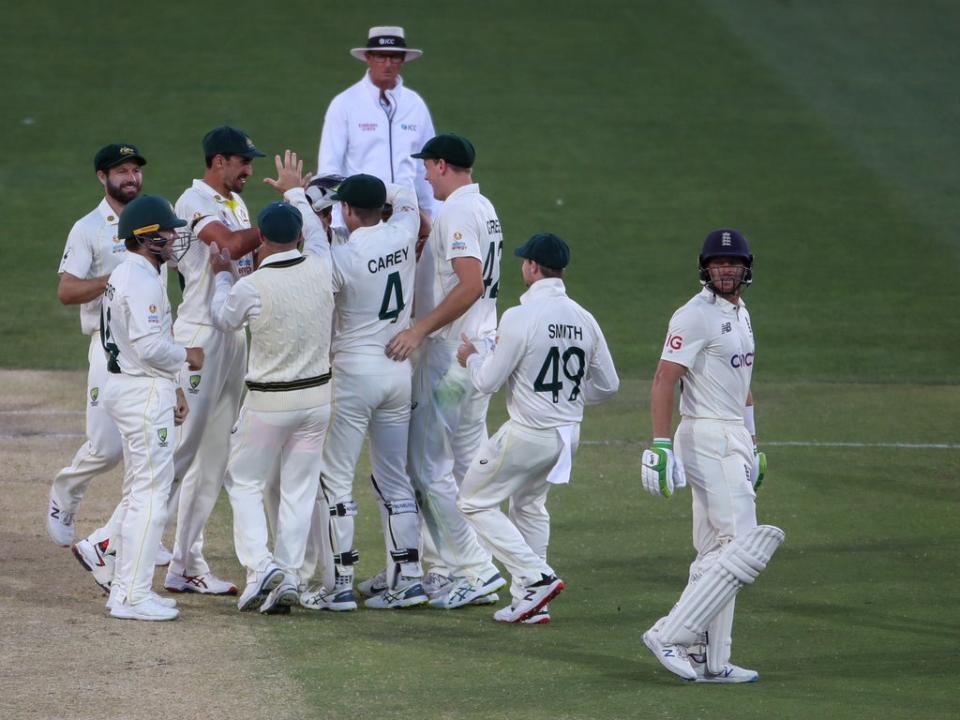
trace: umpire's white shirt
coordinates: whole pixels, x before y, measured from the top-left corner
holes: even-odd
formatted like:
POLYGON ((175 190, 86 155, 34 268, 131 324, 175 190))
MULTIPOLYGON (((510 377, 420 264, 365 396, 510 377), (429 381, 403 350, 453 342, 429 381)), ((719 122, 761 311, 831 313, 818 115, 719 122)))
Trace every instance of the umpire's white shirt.
POLYGON ((520 305, 503 312, 495 345, 490 351, 486 345, 468 359, 467 364, 473 385, 483 393, 493 393, 507 381, 507 406, 510 419, 523 425, 539 429, 557 428, 578 423, 582 420, 584 405, 598 403, 617 392, 619 381, 607 344, 598 324, 591 314, 567 296, 562 279, 547 278, 537 281, 520 297, 520 305))
POLYGON ((754 360, 754 341, 749 314, 741 299, 736 306, 705 288, 672 315, 661 359, 683 365, 688 371, 683 378, 680 411, 683 417, 725 420, 741 420, 750 385, 754 360))
POLYGON ((417 315, 421 318, 439 304, 460 282, 451 262, 456 258, 472 257, 481 261, 485 293, 463 315, 430 335, 431 339, 458 345, 462 333, 473 339, 492 336, 497 329, 496 300, 499 288, 500 268, 503 240, 500 222, 490 201, 479 192, 479 185, 475 183, 460 187, 448 196, 434 221, 428 241, 434 266, 432 297, 417 296, 417 315))
POLYGON ((325 116, 318 156, 318 175, 337 174, 348 176, 359 173, 371 174, 387 182, 409 185, 416 189, 420 207, 432 212, 435 202, 431 188, 425 179, 425 168, 422 161, 412 158, 435 133, 429 110, 420 95, 403 85, 402 78, 398 76, 396 86, 385 93, 390 102, 388 108, 381 105, 379 88, 371 82, 368 71, 361 80, 331 100, 325 116))
MULTIPOLYGON (((96 208, 76 222, 69 233, 58 273, 68 273, 80 279, 90 279, 110 274, 126 258, 126 249, 123 241, 117 239, 118 216, 104 198, 96 208)), ((83 333, 89 335, 100 329, 101 296, 81 305, 80 312, 81 328, 83 333)))
POLYGON ((136 253, 128 253, 126 258, 110 276, 104 295, 104 312, 106 331, 102 338, 106 348, 112 343, 118 352, 117 360, 123 374, 127 376, 164 378, 173 381, 186 359, 186 349, 174 343, 171 328, 171 309, 162 275, 146 258, 136 253))
MULTIPOLYGON (((198 238, 200 233, 211 222, 221 222, 230 232, 250 227, 249 213, 241 197, 233 192, 229 198, 221 194, 202 180, 195 179, 191 187, 186 189, 177 201, 175 207, 176 215, 188 222, 188 227, 193 235, 190 248, 177 264, 177 268, 184 278, 184 288, 182 301, 178 308, 177 321, 196 324, 213 325, 209 307, 214 294, 214 280, 209 261, 208 246, 198 238)), ((242 277, 250 274, 253 269, 252 253, 234 261, 235 272, 242 277)))

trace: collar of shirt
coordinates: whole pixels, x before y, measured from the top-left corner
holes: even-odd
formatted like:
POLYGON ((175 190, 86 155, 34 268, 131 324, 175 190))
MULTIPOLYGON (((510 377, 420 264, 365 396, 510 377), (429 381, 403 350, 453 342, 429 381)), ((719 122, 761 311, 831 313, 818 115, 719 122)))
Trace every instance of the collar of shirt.
POLYGON ((558 297, 566 295, 564 281, 559 278, 545 278, 534 282, 527 291, 520 296, 520 303, 524 304, 532 300, 544 297, 558 297))
POLYGON ((700 296, 708 302, 715 304, 718 309, 725 313, 732 313, 738 311, 743 305, 742 299, 738 299, 738 304, 734 304, 714 293, 705 287, 699 292, 700 296))
POLYGON ((153 275, 159 278, 160 274, 160 269, 156 267, 144 256, 137 252, 129 252, 127 255, 127 260, 152 271, 153 275))
MULTIPOLYGON (((361 81, 374 101, 379 102, 380 92, 380 88, 373 84, 368 70, 361 81)), ((396 79, 396 85, 391 89, 384 92, 389 96, 394 97, 399 96, 403 87, 403 81, 402 76, 398 75, 396 79)))
POLYGON ((479 194, 479 183, 472 183, 460 187, 450 193, 446 200, 448 202, 462 195, 473 194, 479 194))
POLYGON ((105 223, 115 225, 117 225, 119 221, 118 215, 109 204, 105 196, 97 206, 97 210, 103 218, 105 223))
POLYGON ((228 198, 217 191, 201 179, 193 179, 193 188, 199 192, 207 196, 212 198, 217 202, 228 206, 231 210, 235 210, 239 203, 239 199, 235 198, 232 193, 228 198))
POLYGON ((300 257, 301 255, 300 251, 296 249, 290 250, 272 254, 260 262, 260 267, 280 262, 287 261, 300 257))

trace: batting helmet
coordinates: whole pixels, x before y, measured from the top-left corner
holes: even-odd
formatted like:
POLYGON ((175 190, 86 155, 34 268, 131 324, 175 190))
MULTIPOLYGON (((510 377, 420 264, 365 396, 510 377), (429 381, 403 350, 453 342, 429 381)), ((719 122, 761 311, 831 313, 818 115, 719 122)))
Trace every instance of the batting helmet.
POLYGON ((318 213, 325 209, 333 206, 336 202, 331 197, 344 179, 342 175, 331 174, 317 177, 311 180, 305 192, 313 210, 318 213))
POLYGON ((710 259, 720 257, 733 257, 743 259, 745 267, 744 273, 740 282, 740 286, 749 286, 752 282, 752 269, 753 257, 746 239, 738 230, 727 228, 721 228, 710 232, 705 238, 699 257, 699 277, 701 284, 716 292, 717 290, 712 284, 707 264, 710 259))
POLYGON ((188 222, 176 216, 169 202, 160 196, 142 195, 128 204, 121 213, 118 224, 118 238, 125 240, 137 240, 141 246, 145 247, 157 256, 168 242, 173 242, 172 253, 176 260, 181 259, 189 247, 191 236, 190 232, 179 232, 174 240, 163 237, 159 232, 165 230, 174 230, 184 227, 188 222))

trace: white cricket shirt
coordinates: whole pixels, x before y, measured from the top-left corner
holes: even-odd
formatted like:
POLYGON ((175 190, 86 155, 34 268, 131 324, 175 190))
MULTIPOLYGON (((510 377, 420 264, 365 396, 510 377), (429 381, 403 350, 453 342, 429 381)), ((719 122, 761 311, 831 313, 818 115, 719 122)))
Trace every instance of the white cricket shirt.
POLYGON ((619 380, 602 331, 592 315, 566 295, 563 280, 556 278, 538 280, 520 298, 520 304, 504 312, 492 351, 485 343, 467 362, 472 384, 481 392, 491 394, 507 382, 507 408, 511 419, 526 426, 540 429, 557 428, 582 421, 584 405, 598 403, 617 392, 619 380))
MULTIPOLYGON (((104 198, 97 207, 74 224, 68 236, 58 273, 66 272, 80 279, 90 279, 108 275, 123 262, 126 256, 124 241, 117 239, 118 216, 104 198)), ((80 309, 81 328, 83 333, 89 335, 100 329, 101 296, 91 301, 81 304, 80 309)))
MULTIPOLYGON (((230 197, 223 196, 202 180, 195 179, 191 187, 186 189, 177 201, 175 207, 176 215, 186 221, 193 236, 189 250, 177 264, 177 269, 184 277, 184 288, 182 301, 178 308, 177 322, 212 325, 210 306, 214 293, 214 277, 210 268, 208 247, 199 237, 200 232, 212 222, 221 222, 230 232, 251 227, 248 210, 239 194, 232 193, 230 197)), ((249 253, 233 263, 240 278, 253 271, 253 256, 249 253)))
POLYGON ((736 305, 716 296, 711 290, 705 288, 674 313, 671 319, 661 358, 681 365, 688 369, 682 380, 680 412, 685 417, 731 420, 741 420, 750 385, 754 360, 754 341, 749 314, 742 300, 736 305))
POLYGON ((331 102, 325 116, 318 156, 318 175, 339 174, 346 177, 359 173, 374 175, 385 182, 409 185, 415 188, 420 206, 432 214, 435 204, 432 189, 426 181, 424 163, 410 155, 420 151, 426 142, 436 134, 428 108, 419 94, 403 85, 403 79, 398 75, 396 87, 384 93, 391 103, 385 108, 380 101, 380 89, 372 83, 367 72, 361 80, 335 97, 331 102))
POLYGON ((459 318, 432 333, 431 339, 458 344, 462 332, 472 339, 492 336, 497 329, 496 299, 498 295, 503 238, 500 222, 490 201, 479 192, 479 184, 473 183, 459 188, 449 195, 434 220, 428 242, 433 262, 433 290, 431 296, 417 297, 417 316, 423 317, 439 304, 458 284, 459 280, 453 269, 452 260, 461 257, 472 257, 481 260, 484 286, 484 294, 459 318))
POLYGON ((132 376, 165 378, 173 381, 186 359, 186 349, 173 342, 171 308, 161 273, 144 257, 136 253, 128 253, 124 261, 111 273, 103 298, 104 323, 106 330, 100 339, 108 351, 113 345, 117 354, 117 361, 123 374, 132 376))

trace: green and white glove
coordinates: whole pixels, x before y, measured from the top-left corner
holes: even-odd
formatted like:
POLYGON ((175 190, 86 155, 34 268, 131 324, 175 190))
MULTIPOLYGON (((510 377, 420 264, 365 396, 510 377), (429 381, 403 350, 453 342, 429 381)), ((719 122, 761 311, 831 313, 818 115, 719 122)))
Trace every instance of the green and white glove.
POLYGON ((668 438, 655 438, 651 447, 643 452, 641 460, 642 464, 641 477, 644 489, 653 495, 671 497, 675 489, 679 489, 686 486, 686 479, 682 462, 673 454, 672 441, 668 438))
POLYGON ((765 477, 767 470, 767 461, 765 453, 759 451, 754 445, 754 459, 751 477, 752 485, 755 491, 760 487, 765 477))

